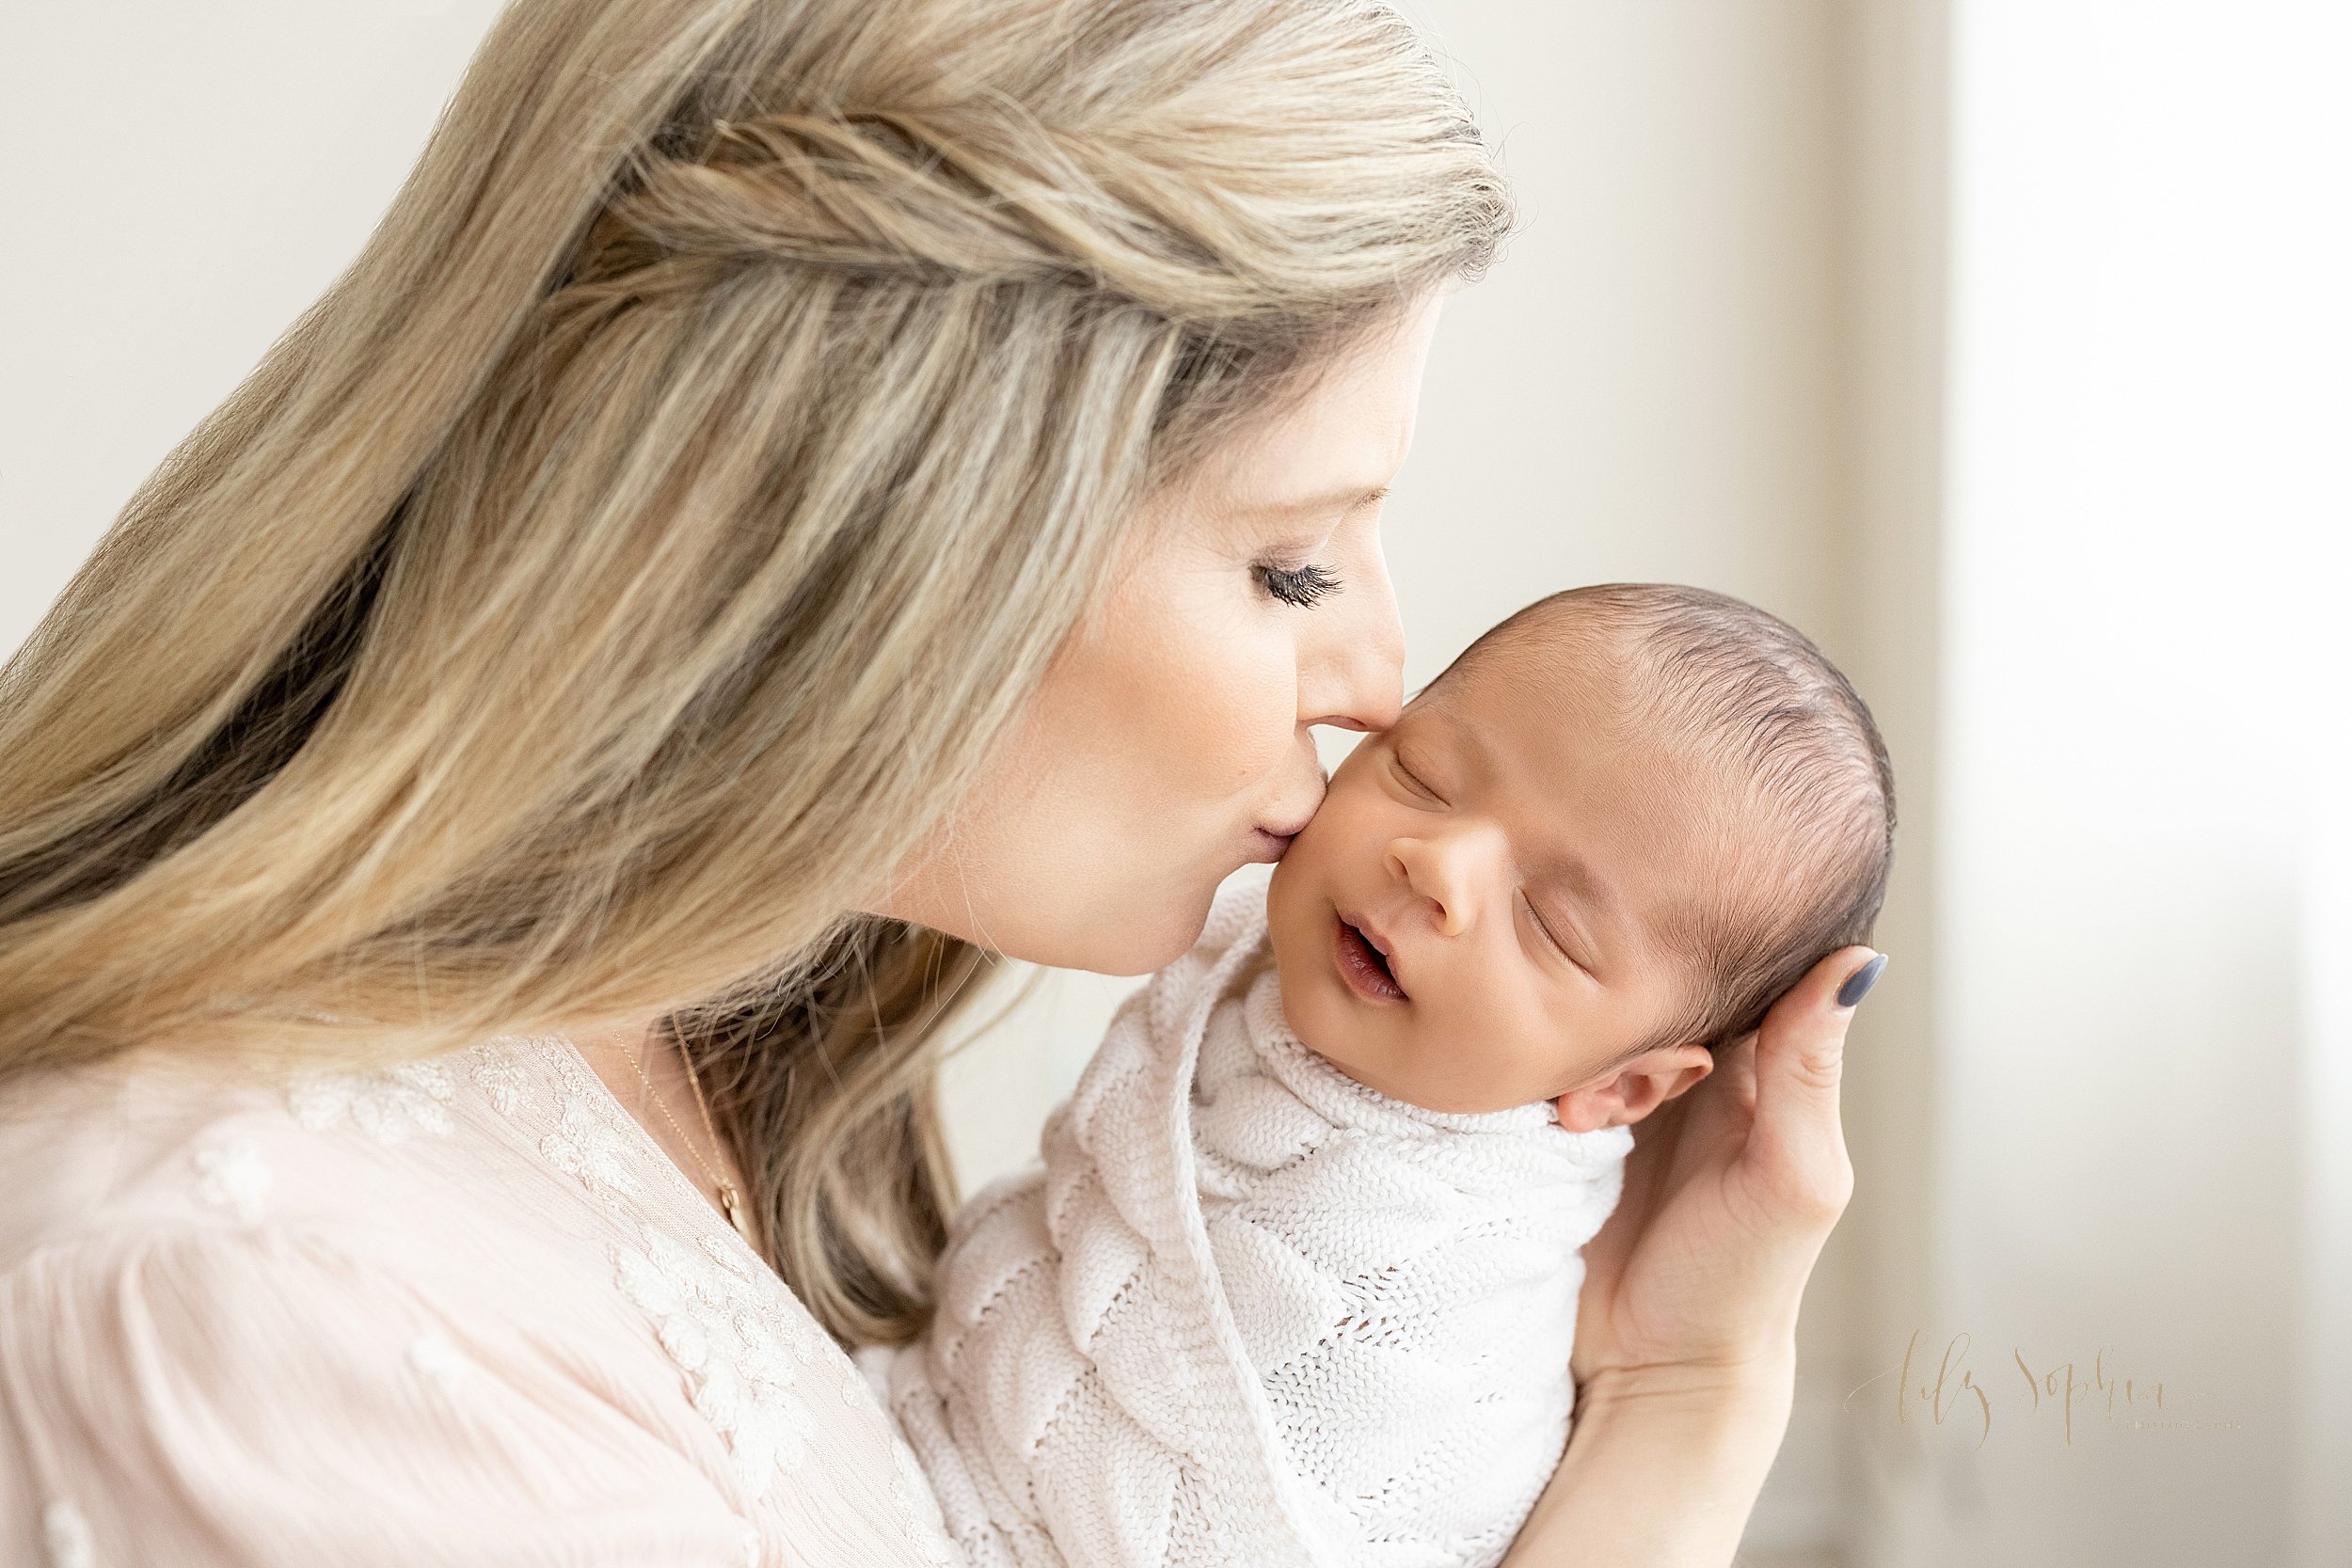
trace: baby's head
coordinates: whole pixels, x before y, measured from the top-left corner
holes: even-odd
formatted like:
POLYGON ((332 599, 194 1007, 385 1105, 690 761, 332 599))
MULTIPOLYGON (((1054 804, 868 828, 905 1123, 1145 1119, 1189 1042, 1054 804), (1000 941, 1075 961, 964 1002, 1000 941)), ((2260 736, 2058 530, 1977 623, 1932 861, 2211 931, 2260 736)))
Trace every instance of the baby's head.
POLYGON ((1290 847, 1272 882, 1268 913, 1287 1018, 1302 1041, 1353 1077, 1391 1097, 1441 1111, 1482 1112, 1553 1099, 1572 1130, 1632 1122, 1707 1074, 1713 1048, 1741 1034, 1821 956, 1867 940, 1883 895, 1895 826, 1891 769, 1871 716, 1850 684, 1811 642, 1784 623, 1734 598, 1677 585, 1607 585, 1553 594, 1493 627, 1409 705, 1396 726, 1366 739, 1337 771, 1319 813, 1290 847))

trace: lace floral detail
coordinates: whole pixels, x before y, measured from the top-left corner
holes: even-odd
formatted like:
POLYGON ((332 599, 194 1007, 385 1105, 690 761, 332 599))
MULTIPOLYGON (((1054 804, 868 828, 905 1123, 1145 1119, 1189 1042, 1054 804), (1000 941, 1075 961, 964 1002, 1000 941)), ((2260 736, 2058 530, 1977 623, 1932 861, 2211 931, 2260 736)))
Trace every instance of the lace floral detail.
POLYGON ((614 1256, 621 1292, 653 1319, 661 1344, 685 1373, 692 1403, 728 1445, 736 1469, 753 1497, 765 1497, 777 1472, 798 1467, 816 1423, 796 1385, 802 1370, 822 1353, 841 1354, 811 1323, 794 1322, 772 1281, 763 1283, 713 1237, 697 1253, 649 1224, 643 1230, 643 1251, 616 1246, 614 1256))
POLYGON ((557 1168, 579 1179, 594 1195, 607 1201, 639 1193, 642 1186, 628 1167, 625 1156, 628 1145, 619 1129, 597 1112, 593 1101, 576 1094, 567 1094, 555 1128, 542 1138, 539 1150, 557 1168))
POLYGON ((256 1144, 249 1140, 240 1139, 225 1145, 196 1149, 193 1158, 199 1176, 195 1192, 200 1201, 228 1212, 247 1226, 262 1220, 274 1179, 256 1144))
POLYGON ((527 1079, 521 1064, 501 1040, 477 1049, 473 1055, 472 1081, 498 1112, 502 1116, 513 1117, 518 1109, 527 1079))
POLYGON ((72 1501, 61 1499, 50 1502, 43 1513, 43 1534, 46 1550, 52 1568, 95 1568, 96 1557, 93 1536, 86 1517, 72 1501))
POLYGON ((512 1118, 524 1109, 525 1093, 544 1077, 553 1080, 558 1103, 552 1124, 539 1139, 539 1151, 555 1168, 580 1180, 593 1196, 610 1206, 643 1192, 643 1184, 630 1165, 631 1140, 613 1118, 610 1096, 590 1079, 572 1048, 559 1037, 499 1037, 469 1052, 471 1080, 497 1111, 512 1118))
POLYGON ((289 1085, 289 1105, 296 1121, 312 1130, 330 1130, 347 1119, 368 1135, 385 1144, 399 1144, 419 1133, 438 1137, 449 1136, 454 1124, 448 1107, 455 1087, 447 1067, 437 1061, 405 1062, 381 1071, 356 1073, 305 1073, 289 1085))

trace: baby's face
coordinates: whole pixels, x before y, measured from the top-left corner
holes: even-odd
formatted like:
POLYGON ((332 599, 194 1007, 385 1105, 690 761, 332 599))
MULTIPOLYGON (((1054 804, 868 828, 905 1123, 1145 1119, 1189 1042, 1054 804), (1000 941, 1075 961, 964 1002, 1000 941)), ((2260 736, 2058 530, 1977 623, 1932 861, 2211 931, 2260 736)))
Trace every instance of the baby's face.
POLYGON ((1675 911, 1707 896, 1710 869, 1699 848, 1713 816, 1692 762, 1627 732, 1605 682, 1519 679, 1513 651, 1500 650, 1413 702, 1395 727, 1367 738, 1337 771, 1319 813, 1291 846, 1273 880, 1268 911, 1287 1019, 1303 1042, 1360 1082, 1393 1098, 1444 1112, 1487 1112, 1555 1098, 1594 1081, 1602 1068, 1670 1025, 1693 997, 1690 967, 1661 937, 1675 911))

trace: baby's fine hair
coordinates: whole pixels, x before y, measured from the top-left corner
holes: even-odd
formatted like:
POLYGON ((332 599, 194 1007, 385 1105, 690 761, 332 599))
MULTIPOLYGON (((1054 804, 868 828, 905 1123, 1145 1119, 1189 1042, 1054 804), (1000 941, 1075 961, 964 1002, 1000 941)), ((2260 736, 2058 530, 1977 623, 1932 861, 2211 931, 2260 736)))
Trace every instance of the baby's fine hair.
POLYGON ((1671 936, 1701 979, 1691 1010, 1669 1031, 1638 1049, 1686 1042, 1720 1045, 1756 1027, 1767 1009, 1820 958, 1845 946, 1868 942, 1884 895, 1894 846, 1896 812, 1891 761, 1871 713, 1850 681, 1809 639, 1777 617, 1737 598, 1691 586, 1619 583, 1577 588, 1534 602, 1486 632, 1439 677, 1439 685, 1500 651, 1555 646, 1572 657, 1562 675, 1592 674, 1598 659, 1626 683, 1629 723, 1716 772, 1744 793, 1743 809, 1724 847, 1732 862, 1712 895, 1693 900, 1672 923, 1671 936))

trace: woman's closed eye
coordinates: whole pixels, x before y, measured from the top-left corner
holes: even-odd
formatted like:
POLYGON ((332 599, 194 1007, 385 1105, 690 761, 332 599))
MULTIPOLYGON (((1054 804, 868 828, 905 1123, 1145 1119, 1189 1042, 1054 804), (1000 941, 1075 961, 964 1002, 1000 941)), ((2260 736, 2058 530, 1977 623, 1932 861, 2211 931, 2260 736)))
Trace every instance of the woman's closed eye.
POLYGON ((1311 562, 1294 567, 1282 567, 1262 562, 1251 569, 1263 590, 1279 601, 1301 609, 1310 609, 1322 599, 1339 591, 1343 585, 1337 574, 1327 567, 1311 562))

